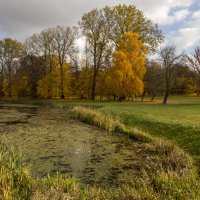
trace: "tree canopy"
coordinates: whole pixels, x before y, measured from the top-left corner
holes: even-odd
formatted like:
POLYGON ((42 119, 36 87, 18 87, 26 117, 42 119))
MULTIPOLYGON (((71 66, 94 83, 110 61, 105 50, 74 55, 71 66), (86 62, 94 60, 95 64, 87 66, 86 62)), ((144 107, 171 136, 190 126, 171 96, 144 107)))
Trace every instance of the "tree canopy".
POLYGON ((199 62, 200 49, 196 47, 194 55, 188 57, 189 65, 180 63, 180 56, 176 51, 175 46, 166 46, 160 52, 160 62, 154 60, 151 62, 148 61, 148 56, 154 53, 159 45, 164 39, 162 32, 155 23, 145 17, 142 11, 138 10, 134 5, 126 5, 124 4, 111 7, 107 6, 101 9, 94 9, 84 14, 78 23, 79 27, 58 26, 45 29, 27 38, 24 44, 11 38, 0 40, 0 97, 5 96, 26 96, 48 98, 79 98, 115 100, 118 100, 141 95, 143 99, 146 95, 150 95, 153 101, 155 96, 165 94, 165 103, 170 93, 181 93, 192 92, 200 93, 199 62), (81 48, 77 48, 79 38, 81 38, 81 48))
POLYGON ((145 45, 139 40, 139 35, 136 33, 127 32, 121 39, 117 48, 113 55, 113 65, 109 71, 109 75, 107 78, 107 82, 108 86, 113 94, 122 98, 126 97, 140 94, 143 90, 143 80, 145 72, 146 72, 145 63, 146 52, 147 52, 145 45))
POLYGON ((105 7, 103 10, 105 16, 106 22, 109 28, 109 34, 110 38, 114 41, 116 45, 118 44, 121 38, 127 32, 129 32, 138 33, 139 37, 139 38, 148 48, 148 52, 151 53, 155 52, 158 45, 162 42, 164 38, 161 30, 159 29, 157 24, 155 24, 150 20, 145 17, 142 11, 138 10, 135 6, 131 5, 127 5, 123 4, 124 5, 120 5, 112 7, 105 7))

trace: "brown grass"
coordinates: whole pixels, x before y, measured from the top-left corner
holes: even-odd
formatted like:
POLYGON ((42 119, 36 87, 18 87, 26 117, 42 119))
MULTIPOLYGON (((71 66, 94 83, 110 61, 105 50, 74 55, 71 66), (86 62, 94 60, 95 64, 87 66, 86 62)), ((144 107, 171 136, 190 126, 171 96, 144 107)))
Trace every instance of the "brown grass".
POLYGON ((90 108, 88 108, 76 106, 71 109, 70 114, 72 118, 77 119, 83 122, 96 126, 105 130, 109 132, 117 133, 121 133, 125 134, 134 139, 140 141, 147 142, 152 141, 153 138, 148 134, 141 131, 135 128, 127 129, 123 123, 122 123, 118 117, 114 117, 108 114, 106 115, 100 112, 90 108))

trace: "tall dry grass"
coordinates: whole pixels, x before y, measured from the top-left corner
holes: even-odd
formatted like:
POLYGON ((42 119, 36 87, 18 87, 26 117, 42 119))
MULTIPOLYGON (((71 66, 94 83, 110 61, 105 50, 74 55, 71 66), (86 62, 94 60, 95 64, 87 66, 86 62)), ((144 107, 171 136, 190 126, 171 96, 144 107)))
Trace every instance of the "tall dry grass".
POLYGON ((78 106, 71 108, 70 114, 72 118, 77 119, 83 122, 93 125, 97 126, 109 132, 116 132, 125 134, 132 138, 136 140, 145 142, 146 141, 152 141, 152 136, 139 130, 135 128, 127 129, 123 123, 122 123, 118 117, 114 117, 108 114, 104 114, 91 108, 87 108, 78 106))
POLYGON ((30 198, 31 190, 31 181, 28 169, 27 168, 24 164, 22 160, 23 160, 23 158, 22 154, 18 152, 12 147, 10 147, 4 144, 0 143, 0 199, 6 200, 17 199, 28 199, 30 198))
MULTIPOLYGON (((128 185, 123 185, 117 188, 103 188, 92 186, 84 185, 74 178, 64 177, 58 174, 54 177, 48 177, 41 179, 34 179, 30 176, 26 167, 23 163, 21 154, 14 149, 0 143, 0 199, 3 200, 76 200, 148 200, 184 200, 198 200, 200 196, 200 185, 195 172, 192 167, 190 172, 185 171, 180 173, 180 170, 174 172, 171 170, 167 172, 165 169, 151 175, 143 174, 143 177, 139 179, 133 179, 133 182, 128 185)), ((173 148, 169 148, 172 150, 164 150, 165 154, 171 157, 173 152, 173 148)), ((151 151, 157 151, 159 147, 155 147, 151 151)), ((181 161, 177 167, 181 169, 182 167, 181 161)), ((165 149, 162 142, 160 146, 165 149)), ((178 160, 184 155, 180 155, 178 160)))
POLYGON ((90 109, 83 107, 73 107, 71 111, 70 112, 72 118, 78 119, 89 124, 97 126, 109 132, 113 132, 120 131, 122 128, 123 130, 123 125, 118 118, 113 118, 113 117, 108 115, 104 115, 100 112, 98 112, 92 109, 90 109))

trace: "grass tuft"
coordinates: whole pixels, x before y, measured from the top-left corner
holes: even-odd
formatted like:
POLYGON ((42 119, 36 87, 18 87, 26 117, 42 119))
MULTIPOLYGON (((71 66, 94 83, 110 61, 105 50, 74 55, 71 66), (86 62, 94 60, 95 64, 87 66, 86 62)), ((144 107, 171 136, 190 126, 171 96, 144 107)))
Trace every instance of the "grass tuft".
POLYGON ((12 146, 11 148, 8 146, 1 143, 0 144, 0 199, 8 200, 16 198, 19 199, 29 199, 31 192, 31 181, 27 167, 24 165, 23 161, 23 157, 21 153, 16 152, 16 151, 12 146))
POLYGON ((154 139, 150 135, 139 130, 135 128, 127 129, 123 123, 121 122, 119 118, 111 116, 112 115, 106 114, 106 115, 101 112, 95 110, 91 108, 87 108, 78 106, 76 106, 71 109, 70 114, 73 119, 77 119, 83 122, 96 126, 105 130, 109 132, 116 133, 121 133, 125 134, 134 139, 138 141, 147 142, 151 141, 154 139))
POLYGON ((81 107, 75 106, 77 107, 73 107, 70 113, 72 118, 80 120, 89 124, 97 126, 109 132, 115 132, 124 128, 122 124, 118 118, 113 118, 113 117, 108 115, 104 115, 100 112, 96 111, 95 110, 90 108, 81 107))

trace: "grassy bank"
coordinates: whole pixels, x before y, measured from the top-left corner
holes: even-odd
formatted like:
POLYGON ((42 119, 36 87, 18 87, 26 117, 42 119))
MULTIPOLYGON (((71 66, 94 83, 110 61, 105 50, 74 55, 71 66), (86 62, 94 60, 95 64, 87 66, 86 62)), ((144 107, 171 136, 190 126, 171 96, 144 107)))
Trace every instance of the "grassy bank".
MULTIPOLYGON (((183 152, 180 148, 168 141, 160 139, 153 137, 146 133, 132 128, 128 128, 117 118, 113 119, 113 117, 102 113, 93 109, 81 107, 74 107, 71 111, 71 116, 75 119, 77 119, 90 124, 95 125, 106 130, 110 132, 119 133, 125 134, 138 141, 148 142, 150 147, 147 156, 149 156, 149 164, 150 170, 145 169, 146 176, 148 177, 143 183, 142 187, 147 184, 149 179, 151 183, 148 187, 152 189, 153 192, 155 192, 155 188, 159 188, 160 181, 162 182, 164 177, 164 181, 168 186, 168 184, 176 188, 175 184, 182 185, 181 180, 185 184, 189 186, 188 188, 190 192, 194 185, 199 185, 198 176, 196 172, 196 169, 193 165, 191 157, 183 152), (157 158, 159 161, 161 167, 157 167, 156 164, 157 158), (190 178, 197 181, 196 184, 190 182, 190 178), (159 180, 154 188, 151 184, 156 182, 155 180, 159 180), (187 181, 183 178, 188 177, 187 181), (167 176, 170 179, 165 180, 167 176), (151 153, 154 152, 154 154, 151 153)), ((187 199, 188 197, 182 194, 182 197, 180 198, 178 191, 173 191, 167 192, 162 186, 157 194, 153 195, 156 200, 156 195, 157 195, 158 199, 187 199), (163 190, 165 191, 165 195, 163 195, 163 190)), ((196 195, 190 197, 190 199, 198 199, 198 195, 194 194, 196 195)), ((179 190, 183 194, 186 187, 183 191, 180 187, 179 190)), ((169 187, 167 190, 171 190, 169 187)))
MULTIPOLYGON (((41 179, 35 179, 30 175, 31 173, 23 163, 21 154, 15 149, 9 147, 5 144, 0 144, 0 199, 5 200, 16 200, 14 199, 23 200, 44 200, 48 199, 53 200, 67 199, 82 200, 125 200, 129 199, 142 200, 148 199, 149 200, 160 200, 164 199, 168 200, 175 199, 184 199, 197 200, 200 194, 200 186, 195 169, 192 165, 191 160, 184 152, 178 150, 179 152, 179 158, 176 154, 176 159, 174 163, 177 167, 172 170, 171 166, 167 169, 154 172, 156 173, 148 174, 144 171, 143 178, 139 179, 133 179, 132 183, 128 185, 123 185, 117 188, 103 188, 81 184, 77 179, 68 177, 63 177, 57 174, 55 177, 48 177, 41 179)), ((169 149, 163 149, 166 155, 167 161, 172 155, 172 151, 176 151, 174 147, 170 147, 169 149)), ((156 147, 153 151, 159 151, 156 147)), ((159 147, 163 147, 162 142, 159 147)))
POLYGON ((93 109, 91 109, 83 107, 73 107, 70 112, 70 116, 75 119, 77 119, 83 122, 85 122, 89 124, 97 126, 109 132, 118 133, 122 133, 129 136, 129 137, 134 139, 138 141, 147 141, 145 142, 151 141, 154 139, 148 134, 138 130, 139 129, 133 128, 126 128, 126 126, 121 122, 119 118, 113 116, 108 114, 106 115, 93 109))
POLYGON ((157 99, 153 102, 144 101, 143 103, 139 102, 85 102, 65 102, 59 103, 60 105, 69 106, 79 105, 88 107, 92 107, 104 113, 119 117, 125 125, 130 128, 135 128, 144 132, 148 133, 157 137, 166 138, 171 140, 193 156, 197 164, 200 168, 200 102, 200 97, 182 96, 172 96, 169 100, 169 105, 162 105, 161 99, 157 99))
POLYGON ((200 116, 200 104, 173 104, 164 106, 159 104, 152 105, 142 104, 135 105, 135 104, 126 104, 122 105, 107 105, 98 109, 104 113, 111 113, 116 116, 118 116, 122 119, 124 124, 129 127, 134 127, 155 136, 169 139, 176 143, 182 148, 189 153, 195 158, 197 164, 200 163, 200 116))

